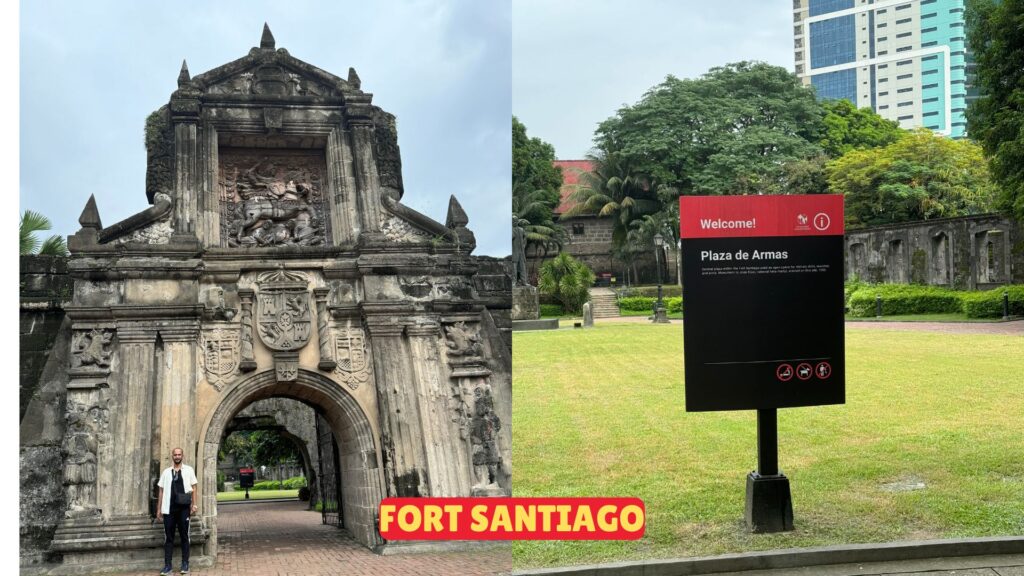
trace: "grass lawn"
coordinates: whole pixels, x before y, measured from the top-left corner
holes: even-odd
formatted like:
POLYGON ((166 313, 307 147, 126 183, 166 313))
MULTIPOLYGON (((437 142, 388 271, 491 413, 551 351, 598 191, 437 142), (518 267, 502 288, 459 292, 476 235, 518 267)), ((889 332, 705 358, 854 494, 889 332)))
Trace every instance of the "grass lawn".
MULTIPOLYGON (((269 490, 249 491, 250 499, 258 499, 298 498, 298 489, 292 490, 269 490)), ((240 491, 226 492, 218 492, 216 498, 217 502, 237 501, 245 499, 245 490, 240 491)))
MULTIPOLYGON (((653 315, 653 311, 642 311, 622 310, 620 307, 620 316, 626 317, 629 316, 640 316, 649 317, 653 315)), ((678 312, 674 313, 671 312, 667 314, 667 318, 674 319, 682 319, 683 317, 682 312, 678 312)))
POLYGON ((701 556, 744 551, 849 543, 1024 534, 1024 340, 1020 336, 958 335, 918 332, 851 331, 847 333, 847 405, 779 410, 780 468, 791 480, 796 530, 786 534, 752 535, 743 529, 744 475, 756 467, 755 412, 685 413, 680 325, 599 324, 592 330, 513 333, 513 446, 516 463, 514 496, 635 496, 644 499, 648 511, 646 536, 636 542, 514 542, 515 568, 663 557, 701 556), (894 492, 887 484, 925 482, 925 489, 894 492))

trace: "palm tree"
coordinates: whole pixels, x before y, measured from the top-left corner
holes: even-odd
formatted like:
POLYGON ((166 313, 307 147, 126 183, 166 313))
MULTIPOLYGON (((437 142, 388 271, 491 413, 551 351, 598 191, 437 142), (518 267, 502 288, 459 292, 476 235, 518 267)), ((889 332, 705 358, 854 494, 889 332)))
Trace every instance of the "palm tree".
POLYGON ((552 296, 561 302, 565 311, 574 314, 580 313, 583 304, 588 300, 590 287, 595 279, 595 275, 584 263, 580 262, 564 251, 552 259, 544 262, 540 267, 538 287, 541 292, 552 296))
POLYGON ((513 227, 521 229, 526 239, 527 248, 533 245, 535 253, 539 252, 542 257, 550 251, 561 251, 565 236, 564 229, 553 221, 553 211, 558 201, 558 197, 543 189, 531 190, 524 183, 513 187, 512 209, 513 227))
POLYGON ((614 218, 612 239, 615 246, 620 247, 626 242, 632 222, 659 211, 663 207, 657 193, 659 185, 650 178, 635 171, 631 168, 628 161, 618 154, 601 151, 587 156, 594 164, 594 171, 580 174, 581 183, 568 199, 576 203, 562 215, 566 218, 582 215, 594 215, 614 218))
POLYGON ((44 216, 31 210, 26 210, 22 215, 19 228, 20 238, 20 254, 37 254, 66 256, 68 253, 65 241, 60 235, 51 236, 41 243, 35 236, 35 232, 50 230, 52 226, 51 222, 44 216))

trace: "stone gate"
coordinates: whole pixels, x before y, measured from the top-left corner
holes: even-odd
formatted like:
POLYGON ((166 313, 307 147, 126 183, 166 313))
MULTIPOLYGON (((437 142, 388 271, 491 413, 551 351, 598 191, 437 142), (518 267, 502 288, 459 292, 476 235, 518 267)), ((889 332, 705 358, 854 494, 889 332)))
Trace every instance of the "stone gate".
MULTIPOLYGON (((508 495, 511 483, 510 280, 500 260, 471 255, 476 243, 465 213, 453 195, 444 225, 401 204, 403 186, 395 118, 374 105, 353 68, 343 79, 289 55, 265 27, 260 44, 240 59, 193 77, 184 64, 171 100, 147 118, 145 129, 148 163, 146 193, 150 208, 105 228, 95 198, 89 198, 80 219, 81 229, 69 239, 67 273, 73 282, 55 354, 51 354, 23 419, 23 446, 27 443, 25 422, 64 406, 62 415, 36 427, 31 434, 59 438, 61 467, 50 472, 59 479, 37 486, 31 503, 23 499, 23 514, 50 490, 63 512, 52 533, 48 558, 63 560, 58 573, 84 572, 104 565, 152 567, 161 555, 162 529, 153 522, 156 483, 173 447, 181 446, 200 478, 200 522, 193 522, 193 557, 212 559, 217 551, 216 467, 218 446, 235 416, 255 401, 281 396, 307 403, 328 422, 338 449, 342 524, 359 543, 378 550, 388 545, 377 533, 376 504, 385 496, 508 495)), ((22 458, 23 484, 37 462, 22 458)))

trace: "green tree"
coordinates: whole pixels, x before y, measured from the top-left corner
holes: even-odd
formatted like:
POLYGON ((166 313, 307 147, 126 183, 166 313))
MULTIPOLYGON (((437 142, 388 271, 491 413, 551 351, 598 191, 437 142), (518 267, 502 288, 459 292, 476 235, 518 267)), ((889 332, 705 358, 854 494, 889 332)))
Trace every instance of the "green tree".
POLYGON ((952 217, 991 211, 997 191, 992 183, 979 146, 967 140, 953 140, 937 135, 925 128, 909 133, 886 147, 852 151, 828 163, 827 170, 830 191, 846 196, 846 224, 851 228, 945 217, 952 217))
POLYGON ((541 292, 552 296, 561 303, 565 311, 577 314, 581 312, 582 306, 588 299, 589 289, 595 279, 594 273, 584 264, 578 261, 568 254, 563 252, 554 258, 546 261, 540 266, 538 286, 541 292))
POLYGON ((672 76, 648 91, 637 104, 622 108, 612 117, 600 124, 595 135, 595 145, 600 150, 622 156, 635 173, 647 175, 683 193, 703 195, 785 193, 784 165, 793 160, 811 158, 823 152, 818 144, 823 134, 824 107, 816 99, 813 92, 802 85, 795 75, 783 68, 759 62, 740 62, 712 69, 699 79, 679 79, 672 76))
POLYGON ((988 156, 993 179, 1002 188, 998 206, 1024 220, 1024 0, 970 0, 967 6, 967 39, 976 64, 976 81, 981 96, 969 105, 967 113, 969 135, 980 143, 988 156))
POLYGON ((905 133, 895 121, 885 119, 869 108, 856 108, 848 99, 822 101, 825 112, 823 121, 824 129, 820 144, 825 153, 834 159, 852 150, 879 147, 893 143, 905 133))
POLYGON ((51 222, 43 215, 27 209, 21 217, 19 230, 20 240, 20 254, 35 254, 67 256, 68 252, 65 241, 60 235, 53 235, 41 242, 35 237, 35 232, 50 230, 52 226, 51 222))
POLYGON ((594 215, 613 218, 612 244, 621 248, 633 223, 647 215, 653 215, 662 209, 663 205, 658 196, 658 183, 634 170, 625 156, 615 153, 599 152, 588 157, 594 164, 593 171, 580 174, 580 183, 568 198, 576 203, 562 214, 567 218, 582 215, 594 215))
POLYGON ((513 199, 512 203, 513 227, 523 230, 527 241, 527 247, 533 246, 535 252, 545 254, 550 250, 559 250, 564 240, 564 231, 554 220, 554 210, 560 202, 560 190, 562 183, 562 173, 560 168, 553 165, 556 156, 552 146, 538 138, 529 138, 526 133, 526 127, 513 116, 513 199))
POLYGON ((283 463, 292 463, 301 461, 301 456, 296 449, 295 444, 276 431, 270 430, 247 430, 236 431, 228 435, 221 444, 220 451, 221 458, 231 455, 235 462, 241 465, 273 465, 283 463))

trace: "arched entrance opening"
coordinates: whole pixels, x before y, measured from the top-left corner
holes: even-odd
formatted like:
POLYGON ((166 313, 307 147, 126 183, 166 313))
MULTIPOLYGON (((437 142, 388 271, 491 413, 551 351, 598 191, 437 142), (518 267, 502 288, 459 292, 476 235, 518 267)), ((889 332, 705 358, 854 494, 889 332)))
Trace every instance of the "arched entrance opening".
POLYGON ((318 419, 330 431, 324 435, 336 444, 337 467, 340 484, 338 510, 343 520, 343 526, 358 543, 374 549, 383 542, 376 530, 376 506, 384 495, 380 456, 370 420, 352 395, 339 385, 315 372, 299 369, 295 381, 279 382, 275 370, 264 371, 240 380, 225 389, 202 432, 200 451, 202 462, 200 477, 203 514, 210 531, 207 553, 215 556, 217 549, 217 459, 220 442, 234 417, 252 403, 269 398, 279 397, 297 400, 313 407, 318 414, 318 419))

